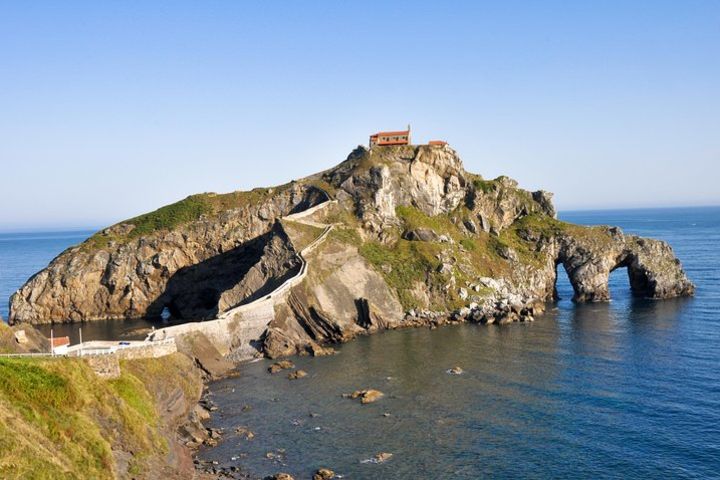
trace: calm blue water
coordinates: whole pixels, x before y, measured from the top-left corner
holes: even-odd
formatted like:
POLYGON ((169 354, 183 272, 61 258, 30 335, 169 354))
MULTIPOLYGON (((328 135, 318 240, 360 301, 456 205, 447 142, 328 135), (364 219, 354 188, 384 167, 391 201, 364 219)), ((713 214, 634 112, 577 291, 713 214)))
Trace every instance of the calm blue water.
POLYGON ((573 212, 561 214, 562 219, 585 224, 615 224, 630 232, 669 240, 698 288, 695 299, 644 301, 631 298, 624 270, 614 272, 611 283, 612 303, 578 306, 571 304, 572 289, 562 276, 559 288, 563 301, 533 323, 486 327, 471 325, 397 331, 362 338, 341 346, 338 356, 293 359, 310 376, 294 381, 266 374, 267 360, 240 367, 241 376, 217 382, 210 387, 219 408, 210 425, 225 428, 227 435, 218 447, 201 452, 200 456, 226 467, 237 465, 258 478, 282 470, 307 479, 315 469, 326 465, 347 478, 631 478, 720 478, 720 208, 699 209, 573 212), (362 406, 340 395, 361 388, 379 388, 387 396, 374 404, 362 406), (395 454, 383 465, 362 462, 381 451, 395 454), (256 435, 249 441, 232 434, 237 426, 249 427, 256 435), (446 375, 445 370, 457 364, 466 371, 462 376, 446 375))
MULTIPOLYGON (((282 375, 268 376, 266 360, 241 367, 241 377, 220 381, 210 387, 220 408, 210 423, 229 432, 219 446, 200 454, 225 466, 238 465, 257 477, 284 470, 306 479, 314 469, 325 465, 348 478, 701 478, 720 478, 720 208, 584 212, 565 212, 560 218, 581 224, 617 224, 627 232, 665 239, 672 244, 697 288, 696 298, 653 302, 631 298, 624 270, 615 272, 611 280, 612 303, 576 306, 569 301, 573 291, 562 274, 558 290, 563 300, 532 324, 516 324, 500 327, 464 326, 396 331, 358 339, 340 347, 340 353, 334 357, 294 359, 310 375, 291 383, 282 375), (384 391, 387 397, 366 407, 339 396, 343 393, 370 387, 384 391), (394 458, 383 464, 361 463, 378 452, 392 452, 394 458), (251 442, 231 434, 236 426, 247 426, 256 433, 251 442), (447 375, 444 370, 458 364, 467 372, 460 376, 447 375)), ((80 242, 90 232, 0 236, 0 295, 3 318, 7 316, 7 297, 29 277, 69 245, 80 242)), ((115 325, 99 330, 100 337, 115 325)))

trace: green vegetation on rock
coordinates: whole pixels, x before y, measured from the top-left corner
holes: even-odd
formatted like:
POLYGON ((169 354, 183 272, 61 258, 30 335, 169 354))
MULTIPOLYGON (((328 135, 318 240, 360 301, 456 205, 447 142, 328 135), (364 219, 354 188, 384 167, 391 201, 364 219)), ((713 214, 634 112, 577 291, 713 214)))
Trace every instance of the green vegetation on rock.
POLYGON ((169 231, 181 226, 198 220, 204 216, 213 217, 225 211, 249 206, 271 197, 275 194, 283 191, 291 184, 286 184, 273 188, 259 188, 248 191, 238 191, 225 194, 208 193, 196 194, 174 203, 162 207, 156 210, 124 221, 110 228, 97 233, 84 242, 83 247, 90 250, 106 247, 110 242, 125 242, 160 231, 169 231))
POLYGON ((284 230, 290 239, 295 250, 299 252, 305 248, 318 238, 322 233, 324 229, 316 226, 284 219, 282 222, 284 230))
POLYGON ((484 193, 488 193, 493 190, 497 188, 497 182, 492 180, 484 180, 481 176, 477 175, 472 175, 472 183, 476 190, 482 191, 484 193))
POLYGON ((147 471, 147 461, 167 453, 167 442, 158 429, 159 416, 155 398, 145 386, 168 377, 179 376, 185 369, 177 355, 162 358, 164 375, 157 378, 146 377, 135 365, 136 361, 131 361, 133 368, 123 367, 121 376, 114 380, 101 380, 82 359, 58 358, 24 358, 0 359, 0 478, 13 479, 115 478, 117 474, 114 450, 121 449, 129 453, 129 471, 147 471))
POLYGON ((429 228, 439 235, 444 234, 457 239, 461 238, 462 234, 456 225, 452 221, 448 215, 444 215, 428 216, 415 207, 403 206, 399 206, 395 208, 397 217, 402 220, 405 229, 409 230, 419 228, 429 228))

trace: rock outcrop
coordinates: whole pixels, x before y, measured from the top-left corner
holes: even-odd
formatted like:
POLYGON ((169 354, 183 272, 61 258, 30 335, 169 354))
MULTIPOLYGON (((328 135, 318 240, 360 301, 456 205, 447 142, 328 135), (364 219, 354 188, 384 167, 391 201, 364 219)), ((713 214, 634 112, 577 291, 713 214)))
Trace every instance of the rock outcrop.
POLYGON ((193 219, 170 228, 161 228, 166 216, 182 217, 197 212, 198 199, 191 198, 165 208, 176 207, 168 213, 162 209, 121 223, 97 233, 81 245, 66 250, 46 268, 31 278, 11 299, 10 322, 46 323, 159 316, 166 307, 177 318, 197 319, 211 318, 223 310, 271 290, 297 267, 292 250, 276 221, 279 217, 306 209, 327 199, 326 194, 312 185, 290 184, 281 187, 223 195, 206 194, 200 197, 206 208, 193 219), (136 234, 141 227, 149 233, 136 234))
POLYGON ((671 248, 666 242, 629 235, 625 235, 616 227, 603 228, 595 238, 600 238, 601 242, 592 242, 580 235, 564 235, 558 239, 559 245, 557 260, 566 270, 575 293, 573 298, 576 302, 605 301, 611 299, 608 289, 609 273, 618 268, 626 267, 630 286, 635 295, 646 298, 657 299, 693 295, 694 287, 684 274, 671 248))
MULTIPOLYGON (((282 282, 303 270, 303 278, 267 310, 271 318, 255 348, 272 357, 303 353, 322 354, 324 343, 340 342, 378 330, 417 325, 435 325, 450 321, 493 323, 533 319, 555 295, 556 272, 565 270, 574 288, 576 302, 609 300, 608 277, 613 270, 626 267, 633 294, 655 299, 692 295, 694 288, 667 243, 626 234, 614 227, 581 227, 556 220, 550 193, 525 191, 507 176, 489 180, 465 171, 457 154, 449 146, 423 146, 357 148, 337 167, 281 187, 223 195, 203 194, 103 230, 81 245, 64 252, 13 296, 10 321, 35 323, 160 315, 164 309, 180 319, 210 318, 255 299, 266 298, 282 282), (284 222, 283 217, 323 203, 331 197, 337 201, 305 218, 284 222), (298 249, 314 243, 322 231, 324 240, 301 259, 298 249)), ((246 317, 236 316, 228 332, 241 331, 246 317)), ((230 350, 239 344, 228 338, 230 350)))

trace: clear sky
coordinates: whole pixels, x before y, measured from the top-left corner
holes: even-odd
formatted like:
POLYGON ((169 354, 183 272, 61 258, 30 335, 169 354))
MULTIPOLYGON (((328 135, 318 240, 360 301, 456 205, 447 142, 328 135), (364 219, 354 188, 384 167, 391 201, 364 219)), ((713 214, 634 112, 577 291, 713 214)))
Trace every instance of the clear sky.
POLYGON ((376 130, 401 128, 412 122, 415 140, 446 139, 460 153, 467 169, 489 178, 507 173, 527 188, 553 190, 558 208, 571 209, 720 204, 720 1, 502 1, 490 2, 193 1, 51 2, 2 1, 0 12, 0 229, 100 227, 198 192, 222 192, 283 183, 335 165, 376 130))

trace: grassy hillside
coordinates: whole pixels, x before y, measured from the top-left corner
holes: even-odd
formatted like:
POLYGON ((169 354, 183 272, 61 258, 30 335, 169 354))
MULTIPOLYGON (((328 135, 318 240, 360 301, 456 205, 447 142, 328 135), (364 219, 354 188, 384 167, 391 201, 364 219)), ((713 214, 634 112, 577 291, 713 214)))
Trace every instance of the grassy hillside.
POLYGON ((199 381, 183 373, 191 370, 188 357, 176 354, 165 358, 130 361, 122 365, 122 375, 116 380, 100 380, 83 360, 66 358, 22 359, 0 359, 0 478, 34 479, 115 478, 120 475, 113 450, 122 451, 121 457, 128 461, 126 477, 145 478, 142 473, 153 470, 147 466, 164 456, 169 446, 162 434, 157 392, 150 391, 145 385, 183 385, 190 391, 199 388, 199 381))
POLYGON ((196 194, 174 203, 162 207, 156 210, 124 221, 119 224, 130 226, 127 232, 123 231, 109 232, 102 231, 95 234, 83 244, 84 248, 89 249, 101 248, 112 242, 124 242, 159 231, 173 229, 200 219, 203 215, 210 216, 215 216, 225 211, 255 204, 287 188, 289 184, 271 188, 259 188, 248 191, 238 191, 225 194, 208 193, 196 194))

